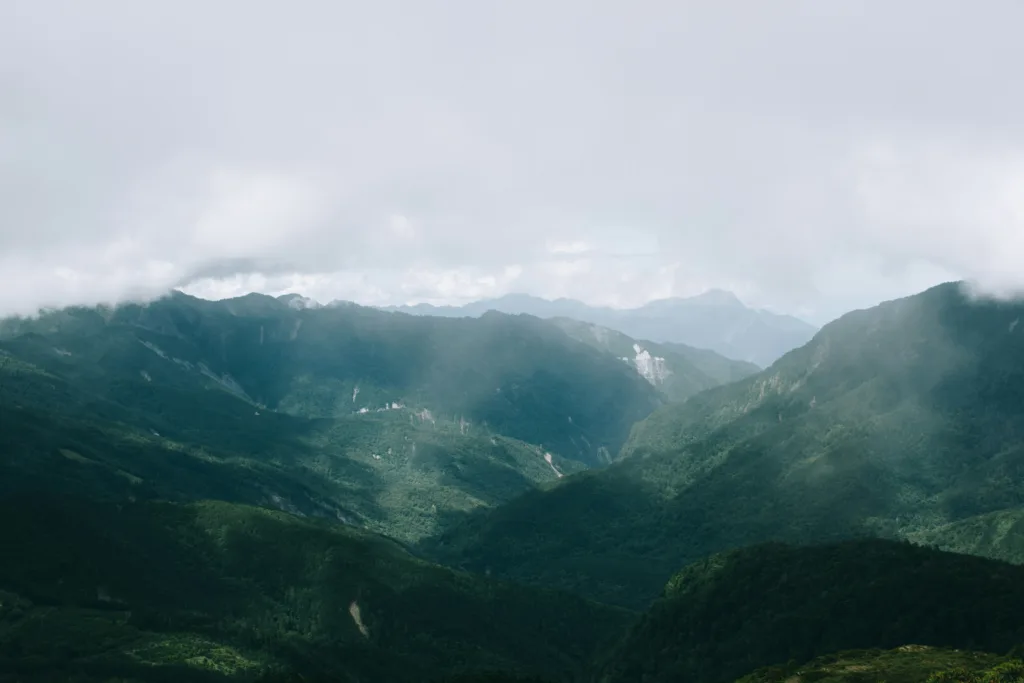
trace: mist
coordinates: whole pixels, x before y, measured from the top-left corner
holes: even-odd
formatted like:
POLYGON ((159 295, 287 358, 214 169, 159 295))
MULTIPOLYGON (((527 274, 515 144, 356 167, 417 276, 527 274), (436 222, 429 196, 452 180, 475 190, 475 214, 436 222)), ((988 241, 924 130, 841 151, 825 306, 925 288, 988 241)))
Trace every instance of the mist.
POLYGON ((183 2, 144 6, 124 1, 10 0, 0 8, 0 270, 8 284, 0 294, 0 314, 27 313, 49 306, 149 299, 176 287, 212 299, 257 291, 372 304, 459 303, 515 292, 621 307, 722 287, 748 302, 822 323, 842 313, 954 279, 968 279, 983 291, 1016 292, 1022 289, 1024 137, 1018 115, 1024 96, 1012 86, 1024 54, 1016 29, 1024 18, 1020 3, 995 1, 967 12, 953 1, 839 5, 789 0, 736 13, 712 4, 517 3, 498 7, 466 2, 404 4, 183 2))

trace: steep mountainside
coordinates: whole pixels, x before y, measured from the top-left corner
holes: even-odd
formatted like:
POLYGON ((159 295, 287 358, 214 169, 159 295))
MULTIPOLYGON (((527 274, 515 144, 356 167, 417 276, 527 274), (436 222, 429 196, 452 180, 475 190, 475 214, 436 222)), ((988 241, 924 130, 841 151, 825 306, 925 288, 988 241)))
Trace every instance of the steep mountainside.
POLYGON ((699 296, 658 300, 636 309, 616 309, 590 306, 571 299, 547 300, 520 294, 513 294, 497 299, 476 302, 459 307, 423 305, 396 307, 390 309, 421 315, 460 317, 481 315, 490 310, 513 314, 524 313, 544 318, 566 317, 615 329, 637 339, 680 343, 693 347, 712 350, 726 357, 754 363, 762 367, 771 363, 786 352, 807 342, 815 332, 814 327, 796 318, 747 307, 733 294, 719 290, 712 290, 699 296))
POLYGON ((1024 564, 1024 509, 1012 508, 972 517, 907 535, 914 541, 936 546, 944 550, 979 555, 1016 563, 1024 564))
POLYGON ((285 513, 229 504, 91 503, 64 496, 0 499, 0 654, 0 678, 29 682, 58 680, 211 681, 284 680, 329 681, 424 681, 462 673, 492 671, 540 675, 551 681, 573 681, 598 648, 618 637, 631 615, 551 591, 533 590, 458 573, 418 561, 389 540, 340 526, 302 520, 285 513))
POLYGON ((338 519, 413 541, 436 532, 476 508, 492 506, 583 468, 583 462, 608 460, 633 423, 662 400, 654 388, 623 363, 576 341, 542 320, 494 315, 481 320, 437 321, 364 309, 299 309, 265 296, 215 303, 177 296, 146 306, 56 311, 34 320, 4 320, 0 348, 0 414, 3 418, 0 491, 59 490, 114 498, 219 499, 256 504, 338 519))
POLYGON ((865 540, 818 547, 797 548, 780 544, 761 545, 714 556, 688 566, 669 581, 662 597, 609 656, 596 680, 605 683, 692 681, 698 683, 729 681, 755 668, 804 661, 833 652, 861 648, 892 648, 907 644, 973 649, 1003 654, 1024 642, 1024 567, 887 541, 865 540))
POLYGON ((661 391, 668 401, 681 401, 703 390, 741 379, 756 373, 761 369, 751 363, 729 359, 713 351, 695 348, 680 344, 658 344, 643 340, 636 340, 612 329, 567 318, 551 318, 552 322, 572 338, 611 354, 632 367, 651 384, 661 391))
POLYGON ((111 309, 68 309, 33 320, 5 321, 3 332, 16 337, 7 348, 48 370, 63 358, 60 368, 90 381, 129 375, 138 382, 143 368, 123 366, 118 359, 126 352, 136 366, 147 352, 165 361, 167 368, 205 376, 209 383, 270 410, 311 418, 338 417, 399 407, 421 418, 461 421, 537 445, 559 455, 589 463, 601 462, 605 451, 616 452, 636 420, 646 416, 659 402, 656 392, 634 372, 604 355, 571 339, 550 324, 532 317, 491 314, 478 319, 444 319, 408 316, 359 307, 294 308, 290 302, 256 294, 232 300, 209 302, 178 294, 145 306, 129 305, 111 309), (98 370, 75 367, 80 354, 93 361, 98 370))
MULTIPOLYGON (((480 514, 427 545, 436 556, 457 565, 576 590, 614 603, 640 605, 653 596, 674 567, 713 552, 768 540, 815 541, 863 535, 916 538, 945 525, 1024 506, 1024 324, 1024 305, 969 300, 957 284, 946 284, 915 296, 849 314, 822 329, 813 341, 754 377, 701 393, 686 402, 662 408, 635 428, 620 461, 605 471, 573 477, 549 492, 524 495, 490 514, 480 514)), ((941 530, 927 538, 941 544, 941 530)))

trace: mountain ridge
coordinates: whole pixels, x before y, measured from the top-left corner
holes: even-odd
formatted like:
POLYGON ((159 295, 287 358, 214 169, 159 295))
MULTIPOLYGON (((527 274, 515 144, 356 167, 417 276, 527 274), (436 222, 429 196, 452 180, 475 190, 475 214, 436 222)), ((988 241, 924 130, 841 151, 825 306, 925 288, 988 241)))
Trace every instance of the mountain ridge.
POLYGON ((449 317, 476 317, 491 309, 507 313, 526 313, 544 318, 566 317, 611 328, 638 339, 646 339, 656 343, 674 342, 715 351, 728 358, 767 366, 785 352, 808 341, 817 328, 792 316, 747 307, 733 293, 722 290, 710 290, 702 294, 686 298, 678 297, 655 300, 639 307, 621 309, 588 305, 577 300, 564 298, 549 300, 525 294, 512 294, 457 306, 434 306, 428 303, 409 306, 386 306, 380 308, 413 314, 449 317))
POLYGON ((267 506, 364 525, 412 544, 479 506, 491 506, 611 457, 634 422, 664 400, 648 382, 620 361, 572 339, 550 324, 534 319, 490 315, 486 320, 440 321, 360 308, 297 309, 264 294, 213 303, 178 294, 146 306, 62 309, 36 318, 0 320, 0 414, 4 420, 0 489, 88 490, 103 498, 182 499, 204 497, 267 506))

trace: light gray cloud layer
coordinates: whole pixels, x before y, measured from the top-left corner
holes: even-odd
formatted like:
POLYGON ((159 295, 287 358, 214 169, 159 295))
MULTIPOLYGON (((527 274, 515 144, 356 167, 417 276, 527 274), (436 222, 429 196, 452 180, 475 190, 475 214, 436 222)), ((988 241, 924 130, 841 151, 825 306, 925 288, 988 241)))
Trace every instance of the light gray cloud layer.
POLYGON ((714 286, 732 289, 750 302, 820 319, 951 278, 973 278, 996 290, 1019 290, 1024 277, 1024 91, 1018 87, 1024 4, 1008 0, 697 2, 480 2, 473 0, 406 2, 251 1, 5 0, 0 9, 0 313, 27 312, 36 307, 154 295, 181 284, 205 295, 298 290, 319 299, 347 298, 369 303, 462 301, 516 290, 622 306, 714 286))

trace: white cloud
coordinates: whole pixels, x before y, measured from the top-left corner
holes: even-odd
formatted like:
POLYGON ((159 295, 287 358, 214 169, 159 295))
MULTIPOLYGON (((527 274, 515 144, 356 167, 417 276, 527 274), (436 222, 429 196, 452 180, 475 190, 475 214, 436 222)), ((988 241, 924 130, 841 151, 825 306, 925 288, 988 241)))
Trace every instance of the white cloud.
POLYGON ((596 5, 575 0, 502 4, 385 2, 358 5, 312 0, 288 7, 268 0, 143 4, 122 0, 8 0, 0 8, 0 273, 8 285, 0 296, 0 314, 47 305, 150 296, 182 283, 211 295, 301 288, 316 299, 350 298, 368 303, 462 300, 514 290, 621 305, 722 286, 753 302, 821 318, 930 285, 935 278, 966 277, 1003 290, 1024 284, 1023 256, 1024 94, 1012 87, 1024 50, 1016 31, 1024 19, 1024 5, 1006 0, 969 7, 951 0, 846 5, 798 0, 746 6, 742 20, 725 5, 661 2, 596 5))

